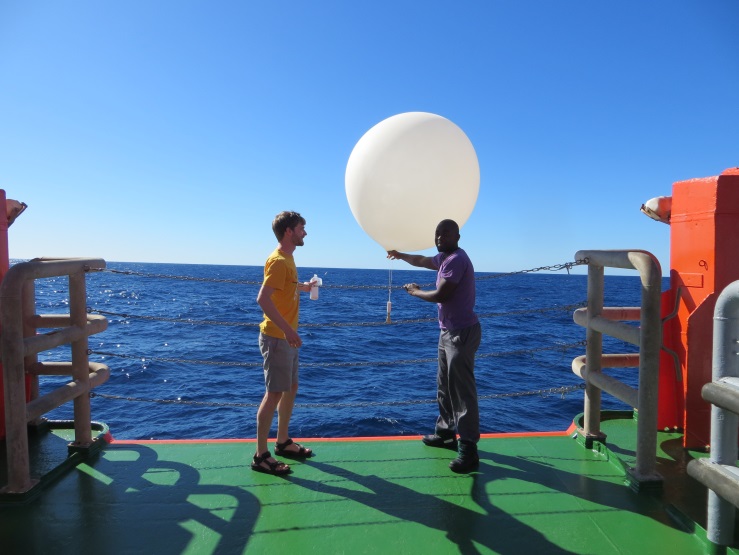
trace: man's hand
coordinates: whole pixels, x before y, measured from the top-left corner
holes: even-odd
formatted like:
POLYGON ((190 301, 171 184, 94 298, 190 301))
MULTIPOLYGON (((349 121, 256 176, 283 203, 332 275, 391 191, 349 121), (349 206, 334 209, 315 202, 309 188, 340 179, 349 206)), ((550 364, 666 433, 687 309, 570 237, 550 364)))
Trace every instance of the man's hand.
POLYGON ((415 292, 415 291, 419 291, 420 289, 419 285, 415 283, 411 283, 403 285, 403 287, 409 294, 413 296, 415 292))
POLYGON ((298 348, 302 346, 302 340, 296 331, 291 328, 290 327, 286 333, 285 331, 285 336, 288 343, 291 347, 298 348))

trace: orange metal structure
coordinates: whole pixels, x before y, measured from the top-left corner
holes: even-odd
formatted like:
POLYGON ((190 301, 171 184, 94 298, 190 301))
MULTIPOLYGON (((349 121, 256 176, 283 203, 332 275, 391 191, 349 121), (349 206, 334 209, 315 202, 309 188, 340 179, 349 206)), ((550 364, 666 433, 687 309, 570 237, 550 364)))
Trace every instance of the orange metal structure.
MULTIPOLYGON (((10 267, 9 262, 9 253, 8 230, 10 224, 20 212, 15 212, 9 219, 7 202, 15 204, 17 210, 20 204, 16 201, 7 201, 5 190, 0 189, 0 281, 1 283, 10 267)), ((4 439, 6 436, 5 398, 4 394, 3 373, 2 363, 0 360, 0 439, 4 439)), ((31 376, 26 374, 26 400, 30 402, 31 394, 31 376)))
MULTIPOLYGON (((4 190, 0 189, 0 282, 4 278, 9 268, 8 228, 8 222, 6 210, 6 194, 4 190)), ((2 366, 0 362, 0 439, 5 438, 5 402, 3 382, 2 366)))
POLYGON ((670 222, 671 232, 670 289, 663 293, 663 317, 670 316, 665 322, 663 330, 663 343, 675 356, 663 351, 660 364, 659 428, 680 428, 684 429, 684 446, 691 448, 708 446, 710 439, 710 404, 702 399, 701 390, 704 384, 711 381, 712 358, 713 313, 717 297, 726 286, 739 278, 739 168, 731 168, 717 176, 676 182, 673 187, 670 222))

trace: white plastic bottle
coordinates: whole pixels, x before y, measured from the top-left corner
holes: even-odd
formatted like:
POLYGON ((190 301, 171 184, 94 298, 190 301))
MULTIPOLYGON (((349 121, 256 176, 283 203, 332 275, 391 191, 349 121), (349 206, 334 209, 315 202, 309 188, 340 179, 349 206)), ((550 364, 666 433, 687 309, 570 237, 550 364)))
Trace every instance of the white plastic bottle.
POLYGON ((322 279, 315 274, 310 281, 311 286, 310 295, 310 300, 317 300, 319 295, 319 287, 322 286, 322 279))

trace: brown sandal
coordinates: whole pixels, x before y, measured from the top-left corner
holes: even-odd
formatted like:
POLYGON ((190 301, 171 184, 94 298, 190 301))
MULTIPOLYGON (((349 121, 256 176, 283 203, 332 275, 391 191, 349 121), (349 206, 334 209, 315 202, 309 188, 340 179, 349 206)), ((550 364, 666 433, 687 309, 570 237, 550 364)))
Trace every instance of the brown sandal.
POLYGON ((312 450, 301 445, 295 442, 289 437, 285 442, 281 443, 277 442, 275 448, 275 454, 279 456, 290 458, 310 458, 313 454, 312 450), (287 447, 292 444, 293 444, 299 448, 295 451, 284 449, 287 447))
POLYGON ((271 456, 271 452, 267 451, 261 455, 255 454, 251 466, 252 470, 273 475, 284 475, 290 473, 290 466, 280 461, 270 462, 268 460, 271 456), (262 465, 263 463, 269 466, 267 468, 262 465))

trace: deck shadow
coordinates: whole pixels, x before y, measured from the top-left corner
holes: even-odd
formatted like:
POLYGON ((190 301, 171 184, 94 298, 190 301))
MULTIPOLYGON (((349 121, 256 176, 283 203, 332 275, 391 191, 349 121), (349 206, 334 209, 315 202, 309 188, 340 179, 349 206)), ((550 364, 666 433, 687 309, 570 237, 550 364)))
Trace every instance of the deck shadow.
POLYGON ((488 467, 469 477, 472 483, 470 495, 483 511, 479 512, 453 503, 435 495, 425 494, 375 475, 362 475, 344 468, 310 459, 306 464, 334 477, 328 481, 317 481, 291 475, 290 482, 316 492, 338 496, 384 513, 393 518, 415 523, 443 532, 448 540, 456 545, 460 553, 470 554, 479 553, 475 543, 501 554, 519 555, 521 546, 511 542, 511 537, 526 537, 526 547, 533 552, 564 555, 571 553, 550 542, 543 534, 493 506, 490 502, 486 490, 487 482, 496 478, 488 467), (335 480, 350 481, 369 491, 363 491, 331 485, 335 480))
POLYGON ((239 487, 203 484, 200 472, 187 464, 162 459, 156 449, 140 444, 128 444, 106 448, 107 459, 97 461, 94 466, 80 465, 73 473, 44 494, 45 500, 3 511, 0 527, 0 543, 12 553, 66 553, 73 544, 77 553, 114 552, 181 553, 201 543, 195 551, 222 554, 243 552, 262 508, 256 496, 239 487))
MULTIPOLYGON (((660 493, 637 493, 628 486, 625 479, 619 482, 607 476, 589 476, 581 471, 568 471, 555 464, 534 460, 526 456, 515 456, 499 453, 481 453, 481 459, 489 461, 497 467, 496 474, 501 479, 517 479, 537 484, 564 494, 574 496, 581 500, 612 509, 644 515, 660 523, 687 533, 694 532, 683 527, 684 522, 675 521, 666 510, 660 493)), ((611 475, 617 475, 619 472, 614 465, 611 475)), ((606 465, 612 464, 605 460, 599 461, 606 465)), ((535 457, 547 459, 543 454, 535 457)))

